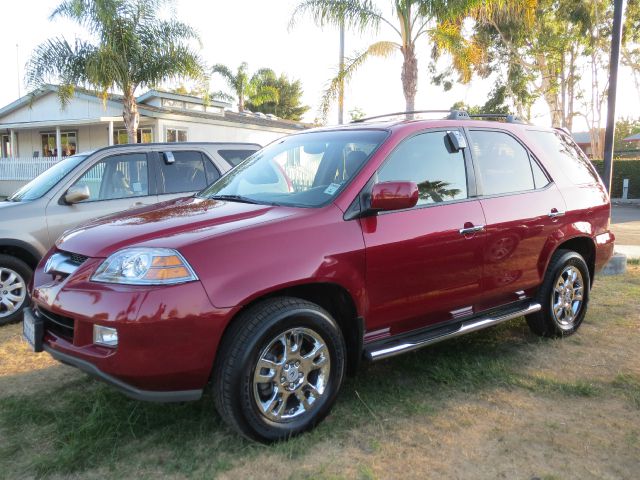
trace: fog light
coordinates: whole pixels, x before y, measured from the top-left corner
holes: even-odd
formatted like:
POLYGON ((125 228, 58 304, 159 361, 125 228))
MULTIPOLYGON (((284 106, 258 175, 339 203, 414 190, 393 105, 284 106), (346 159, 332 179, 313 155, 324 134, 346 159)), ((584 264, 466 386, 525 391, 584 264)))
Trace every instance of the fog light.
POLYGON ((114 328, 97 325, 94 324, 93 331, 93 343, 110 347, 116 347, 118 344, 118 334, 116 329, 114 328))

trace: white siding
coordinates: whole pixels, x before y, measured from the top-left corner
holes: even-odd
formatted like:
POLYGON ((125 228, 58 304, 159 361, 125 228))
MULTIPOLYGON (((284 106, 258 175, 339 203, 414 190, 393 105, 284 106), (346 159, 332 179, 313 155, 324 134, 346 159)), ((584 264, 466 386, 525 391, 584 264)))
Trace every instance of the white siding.
POLYGON ((256 127, 252 128, 248 125, 236 124, 232 126, 172 120, 159 119, 159 132, 158 141, 166 141, 166 128, 172 128, 185 129, 188 133, 188 141, 221 142, 244 142, 257 143, 263 146, 281 137, 287 135, 287 133, 273 130, 267 130, 266 127, 256 127))
POLYGON ((51 92, 36 100, 31 106, 26 105, 0 118, 0 123, 11 123, 52 120, 68 121, 74 119, 86 119, 103 117, 108 116, 118 116, 122 114, 122 108, 108 103, 103 106, 102 99, 82 96, 72 98, 63 110, 56 93, 51 92))

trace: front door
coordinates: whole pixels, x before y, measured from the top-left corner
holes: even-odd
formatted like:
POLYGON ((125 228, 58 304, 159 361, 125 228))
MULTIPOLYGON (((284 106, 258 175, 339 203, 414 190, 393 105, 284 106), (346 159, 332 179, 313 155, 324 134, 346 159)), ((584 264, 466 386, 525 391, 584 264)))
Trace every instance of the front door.
POLYGON ((462 150, 454 151, 446 131, 428 131, 405 140, 389 157, 377 172, 374 182, 393 181, 413 181, 419 186, 419 203, 412 209, 380 213, 360 220, 366 248, 366 278, 369 301, 366 341, 450 320, 472 316, 481 288, 485 234, 482 229, 485 222, 480 203, 473 198, 475 186, 467 173, 470 169, 470 162, 462 150))
POLYGON ((63 232, 89 220, 134 208, 157 203, 156 195, 150 193, 148 155, 144 153, 130 153, 110 156, 100 160, 83 173, 81 177, 64 188, 65 193, 69 187, 86 185, 90 192, 90 199, 71 205, 65 203, 57 197, 53 198, 48 205, 46 214, 50 240, 52 244, 61 236, 63 232))

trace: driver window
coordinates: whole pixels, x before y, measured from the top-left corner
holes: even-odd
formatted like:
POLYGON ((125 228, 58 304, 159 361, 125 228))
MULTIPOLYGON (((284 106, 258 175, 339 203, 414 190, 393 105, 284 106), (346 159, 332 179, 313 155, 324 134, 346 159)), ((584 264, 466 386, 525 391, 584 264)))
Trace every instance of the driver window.
POLYGON ((423 205, 468 198, 466 171, 464 156, 462 151, 454 151, 444 131, 419 134, 405 141, 393 152, 378 172, 376 182, 397 181, 411 181, 417 184, 419 191, 419 199, 417 205, 423 205))
POLYGON ((144 196, 148 195, 148 184, 147 155, 143 153, 134 153, 109 157, 97 163, 86 172, 82 176, 75 184, 75 186, 85 185, 89 188, 90 196, 85 202, 126 198, 144 196))

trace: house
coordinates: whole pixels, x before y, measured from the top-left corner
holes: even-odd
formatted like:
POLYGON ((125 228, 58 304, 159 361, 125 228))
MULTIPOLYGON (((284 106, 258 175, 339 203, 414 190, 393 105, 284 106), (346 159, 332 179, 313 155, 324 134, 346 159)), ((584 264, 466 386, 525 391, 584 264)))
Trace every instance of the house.
POLYGON ((572 136, 577 145, 581 148, 586 155, 590 158, 592 157, 591 132, 574 132, 572 136))
MULTIPOLYGON (((111 93, 105 98, 85 89, 76 88, 73 96, 66 106, 62 107, 58 97, 58 86, 47 85, 33 93, 27 95, 0 109, 0 157, 26 158, 43 157, 61 158, 75 153, 127 142, 127 135, 122 117, 123 96, 111 93)), ((199 97, 151 90, 137 97, 140 122, 137 134, 139 142, 214 141, 233 141, 258 143, 264 145, 282 136, 308 128, 308 124, 283 120, 262 114, 230 112, 230 103, 214 100, 206 103, 199 97)))

